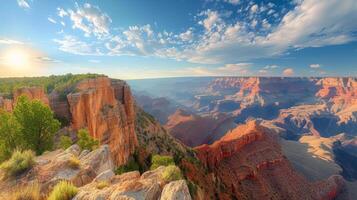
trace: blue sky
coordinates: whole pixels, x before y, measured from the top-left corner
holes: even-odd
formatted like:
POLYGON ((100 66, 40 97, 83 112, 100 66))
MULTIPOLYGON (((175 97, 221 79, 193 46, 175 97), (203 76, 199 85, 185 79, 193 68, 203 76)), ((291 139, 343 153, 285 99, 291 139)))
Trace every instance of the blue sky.
POLYGON ((15 76, 34 76, 71 73, 102 73, 117 78, 129 79, 180 76, 357 76, 357 0, 330 0, 322 1, 312 0, 274 1, 260 0, 254 1, 248 0, 164 0, 146 1, 132 0, 107 0, 83 1, 65 0, 61 1, 29 0, 12 0, 2 4, 0 8, 0 77, 15 76))

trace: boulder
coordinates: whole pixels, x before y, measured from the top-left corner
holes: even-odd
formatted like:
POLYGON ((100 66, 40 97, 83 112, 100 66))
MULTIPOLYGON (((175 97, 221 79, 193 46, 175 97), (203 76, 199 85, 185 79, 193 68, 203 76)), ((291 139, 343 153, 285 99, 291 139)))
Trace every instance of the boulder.
POLYGON ((181 180, 177 181, 173 181, 166 185, 165 186, 162 192, 160 200, 191 200, 191 196, 190 195, 189 190, 185 181, 186 180, 181 180))

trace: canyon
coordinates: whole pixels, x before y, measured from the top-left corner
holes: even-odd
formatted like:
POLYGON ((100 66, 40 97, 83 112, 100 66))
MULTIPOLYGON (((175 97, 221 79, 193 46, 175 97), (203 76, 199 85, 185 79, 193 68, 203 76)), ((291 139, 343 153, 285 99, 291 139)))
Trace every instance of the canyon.
MULTIPOLYGON (((191 78, 156 80, 143 80, 144 86, 140 87, 140 81, 125 81, 103 77, 82 80, 71 85, 69 91, 64 95, 55 90, 47 94, 45 89, 40 87, 21 88, 14 90, 12 98, 0 95, 0 107, 10 112, 16 103, 16 98, 21 95, 25 95, 32 99, 40 100, 52 109, 57 118, 68 122, 62 131, 73 133, 80 129, 87 128, 91 136, 98 139, 108 152, 105 156, 109 163, 103 162, 92 165, 105 168, 124 165, 134 158, 145 168, 149 168, 151 154, 172 155, 176 163, 181 169, 186 179, 196 185, 196 192, 190 196, 194 199, 333 199, 337 198, 348 199, 350 185, 354 183, 353 162, 346 163, 349 157, 355 155, 345 153, 355 150, 356 104, 356 78, 332 78, 324 80, 323 78, 261 78, 257 77, 243 78, 236 77, 220 78, 191 78), (320 142, 328 147, 326 159, 332 164, 329 172, 312 180, 306 176, 314 170, 307 172, 296 166, 297 157, 292 148, 305 150, 299 145, 306 141, 306 136, 331 138, 336 136, 333 140, 320 142), (346 137, 337 137, 341 132, 345 132, 346 137), (346 182, 346 177, 352 178, 346 182)), ((88 170, 76 172, 71 179, 82 187, 79 199, 95 195, 93 181, 103 170, 88 170)), ((119 188, 135 185, 146 191, 155 186, 138 172, 115 178, 123 180, 130 176, 131 182, 113 182, 101 195, 107 195, 119 188)), ((37 172, 45 183, 57 173, 53 166, 62 166, 61 160, 50 160, 51 165, 37 172)), ((148 199, 157 199, 161 192, 165 192, 166 183, 154 188, 157 192, 148 199)), ((180 188, 178 192, 188 193, 185 184, 171 183, 180 188)), ((321 145, 315 145, 318 153, 321 145)), ((22 179, 25 183, 30 179, 22 179)), ((305 163, 308 168, 310 163, 305 163)), ((62 154, 55 152, 51 154, 62 154)))

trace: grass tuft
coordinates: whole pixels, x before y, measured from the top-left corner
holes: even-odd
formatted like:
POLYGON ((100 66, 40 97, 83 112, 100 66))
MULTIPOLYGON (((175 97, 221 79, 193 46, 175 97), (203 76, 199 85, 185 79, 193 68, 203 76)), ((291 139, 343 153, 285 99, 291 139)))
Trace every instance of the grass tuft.
POLYGON ((20 151, 16 150, 17 151, 14 151, 10 159, 4 162, 0 165, 0 169, 4 172, 4 178, 8 178, 17 176, 29 169, 35 164, 34 157, 35 159, 35 155, 33 151, 29 150, 24 151, 20 151))
POLYGON ((48 198, 48 200, 71 200, 78 192, 78 188, 76 187, 71 183, 67 181, 61 181, 54 187, 48 198))
POLYGON ((73 156, 69 159, 69 164, 70 168, 75 169, 79 169, 80 167, 80 161, 77 157, 73 156))

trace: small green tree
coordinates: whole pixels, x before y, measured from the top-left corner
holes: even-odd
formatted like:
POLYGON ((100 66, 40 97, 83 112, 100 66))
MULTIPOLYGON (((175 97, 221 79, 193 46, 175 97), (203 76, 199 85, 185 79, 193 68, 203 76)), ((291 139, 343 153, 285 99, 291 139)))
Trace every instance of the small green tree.
POLYGON ((54 115, 50 108, 38 100, 30 100, 25 96, 21 96, 17 99, 17 103, 15 107, 13 112, 14 116, 20 125, 21 132, 24 143, 24 148, 34 150, 38 155, 43 153, 44 151, 49 150, 53 147, 54 134, 59 130, 60 126, 60 122, 54 118, 54 115))
POLYGON ((60 146, 62 149, 66 149, 70 147, 72 145, 72 141, 70 137, 68 136, 64 136, 64 135, 60 137, 60 146))
POLYGON ((89 150, 93 150, 99 146, 99 141, 90 136, 88 130, 86 129, 80 129, 77 134, 78 138, 78 142, 77 143, 81 148, 83 150, 85 149, 89 150))
POLYGON ((16 148, 17 146, 21 146, 23 143, 22 138, 20 134, 20 126, 16 119, 14 118, 12 114, 5 111, 0 110, 0 162, 2 162, 8 159, 16 148))

